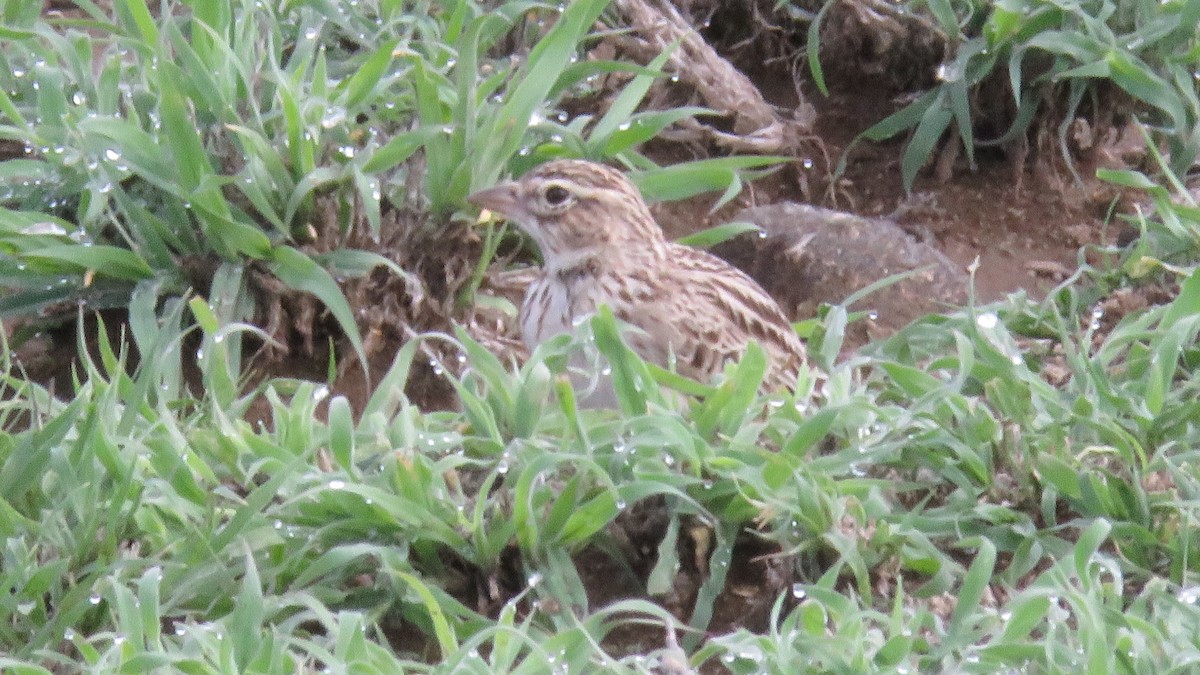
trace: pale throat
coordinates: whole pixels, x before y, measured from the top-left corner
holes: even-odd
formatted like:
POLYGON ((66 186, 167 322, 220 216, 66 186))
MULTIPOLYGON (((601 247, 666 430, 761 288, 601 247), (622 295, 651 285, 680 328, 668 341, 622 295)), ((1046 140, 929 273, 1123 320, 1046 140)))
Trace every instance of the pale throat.
POLYGON ((605 267, 603 251, 606 247, 593 246, 568 250, 546 257, 542 266, 543 274, 547 276, 560 276, 574 274, 586 270, 599 271, 605 267))
POLYGON ((612 270, 622 276, 636 269, 653 269, 664 263, 667 256, 665 241, 636 241, 617 239, 569 249, 550 255, 544 255, 543 274, 549 276, 569 276, 583 273, 598 275, 612 270))

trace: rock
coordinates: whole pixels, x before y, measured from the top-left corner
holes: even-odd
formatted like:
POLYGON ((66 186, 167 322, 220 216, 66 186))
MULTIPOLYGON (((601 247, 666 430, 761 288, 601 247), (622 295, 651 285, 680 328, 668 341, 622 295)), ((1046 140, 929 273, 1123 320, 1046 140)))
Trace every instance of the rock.
POLYGON ((744 209, 732 219, 757 224, 763 234, 747 233, 716 246, 713 251, 753 276, 794 319, 814 316, 821 303, 838 304, 857 291, 877 281, 898 273, 917 270, 911 275, 857 301, 849 308, 853 311, 875 311, 874 320, 853 325, 848 334, 849 342, 859 343, 893 333, 919 317, 966 304, 968 281, 966 272, 933 247, 916 239, 891 220, 868 218, 798 203, 787 202, 744 209))

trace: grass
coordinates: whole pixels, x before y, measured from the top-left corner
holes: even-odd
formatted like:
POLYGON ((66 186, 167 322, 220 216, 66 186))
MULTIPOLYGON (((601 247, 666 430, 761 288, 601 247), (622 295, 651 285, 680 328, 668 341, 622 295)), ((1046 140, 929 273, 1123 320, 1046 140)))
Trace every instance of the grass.
MULTIPOLYGON (((938 67, 936 83, 907 105, 860 134, 859 139, 875 141, 906 136, 900 172, 906 190, 910 191, 918 174, 946 140, 960 145, 973 167, 976 149, 1026 142, 1031 133, 1044 130, 1075 178, 1079 179, 1071 137, 1078 122, 1089 123, 1102 132, 1116 110, 1118 126, 1129 115, 1139 120, 1169 152, 1172 171, 1182 175, 1200 155, 1200 99, 1197 95, 1196 76, 1200 46, 1194 27, 1200 18, 1200 6, 1191 1, 1094 0, 1066 3, 1043 0, 956 3, 935 0, 909 4, 909 9, 929 18, 947 44, 947 59, 938 67), (977 131, 981 118, 1003 120, 992 138, 979 138, 977 131), (996 91, 1012 97, 1008 102, 997 100, 996 91)), ((832 3, 817 3, 823 8, 815 14, 782 0, 776 6, 790 6, 796 16, 809 23, 808 61, 818 89, 826 93, 823 70, 818 58, 821 22, 832 3)))
POLYGON ((656 72, 616 62, 578 60, 579 48, 595 40, 590 28, 607 3, 602 0, 572 3, 560 13, 539 3, 511 2, 492 13, 473 2, 424 2, 406 10, 393 1, 362 8, 345 3, 299 2, 276 8, 248 1, 228 0, 182 12, 152 12, 143 0, 117 1, 112 16, 88 1, 70 18, 45 19, 37 2, 7 2, 0 77, 0 138, 24 145, 24 156, 3 163, 0 278, 11 291, 0 303, 0 316, 48 315, 60 321, 64 309, 124 307, 135 290, 176 298, 217 274, 234 278, 228 289, 244 321, 270 312, 253 302, 246 269, 266 269, 289 288, 318 297, 361 358, 363 348, 357 325, 337 283, 384 265, 401 277, 410 273, 375 251, 347 249, 346 241, 379 241, 384 217, 395 210, 418 209, 434 229, 446 227, 471 190, 493 184, 501 174, 557 154, 576 152, 651 172, 663 195, 678 198, 714 188, 740 188, 739 169, 772 163, 768 158, 731 159, 660 169, 635 147, 674 119, 702 112, 692 107, 649 115, 633 111, 656 72), (564 97, 588 91, 600 73, 633 69, 639 73, 585 141, 575 132, 590 120, 581 116, 562 129, 548 122, 564 97), (496 53, 517 25, 532 44, 520 65, 496 53), (203 261, 197 274, 179 261, 203 261), (409 204, 408 191, 419 188, 418 204, 409 204))
POLYGON ((638 112, 654 68, 577 59, 606 3, 505 3, 496 17, 473 3, 374 3, 358 12, 338 3, 198 2, 191 12, 157 14, 138 0, 118 0, 111 16, 85 2, 81 16, 46 21, 37 2, 4 3, 0 137, 29 146, 25 156, 2 165, 0 309, 9 316, 68 311, 80 321, 80 362, 68 393, 24 379, 4 347, 0 429, 0 668, 8 672, 676 672, 718 664, 732 671, 1186 672, 1197 664, 1200 617, 1196 548, 1200 279, 1196 272, 1200 217, 1162 160, 1162 179, 1116 172, 1109 179, 1147 190, 1157 209, 1135 221, 1144 235, 1111 270, 1085 266, 1041 303, 1022 296, 920 320, 892 338, 839 358, 850 313, 833 305, 806 326, 813 365, 792 396, 758 397, 763 355, 753 350, 713 386, 685 382, 629 354, 604 313, 513 369, 462 331, 426 335, 403 346, 359 416, 324 384, 284 378, 246 384, 245 344, 263 340, 247 278, 264 267, 290 288, 318 296, 349 336, 357 329, 337 281, 392 262, 375 252, 339 249, 316 214, 334 212, 338 237, 375 233, 414 181, 431 227, 451 227, 465 194, 505 173, 561 153, 607 159, 635 170, 647 192, 662 199, 731 188, 772 158, 737 158, 657 168, 638 149, 673 118, 703 111, 638 112), (672 521, 644 593, 607 605, 592 602, 581 558, 619 551, 608 526, 640 500, 664 500, 672 521), (775 592, 767 631, 712 631, 738 533, 748 524, 784 554, 788 580, 775 592), (686 567, 672 543, 698 521, 711 526, 710 570, 687 625, 653 601, 686 567), (425 341, 461 355, 467 370, 448 379, 462 411, 422 412, 403 394, 425 341), (565 371, 569 352, 594 347, 611 365, 621 411, 578 410, 565 371), (630 74, 610 111, 598 120, 558 119, 563 98, 614 70, 630 74), (1152 283, 1171 288, 1172 301, 1115 317, 1103 315, 1107 295, 1152 283), (121 341, 82 328, 92 309, 127 307, 121 341), (208 292, 197 293, 178 261, 198 257, 216 260, 208 292), (247 421, 254 401, 265 401, 265 423, 247 421), (184 368, 196 363, 198 387, 185 385, 184 368))
MULTIPOLYGON (((1 451, 6 621, 0 629, 9 670, 32 673, 62 667, 104 672, 155 667, 192 672, 289 672, 301 665, 338 670, 641 672, 672 658, 721 662, 733 672, 884 669, 1156 671, 1194 661, 1197 620, 1193 493, 1200 284, 1192 273, 1173 302, 1124 317, 1102 337, 1088 322, 1088 284, 1068 285, 1040 305, 1021 298, 926 320, 848 360, 828 365, 828 379, 782 401, 752 395, 762 361, 750 358, 682 414, 665 399, 656 374, 612 340, 611 318, 594 321, 598 346, 627 377, 619 391, 626 414, 574 410, 566 397, 552 400, 568 339, 549 345, 513 373, 464 334, 435 338, 459 343, 472 368, 454 382, 464 413, 421 413, 398 392, 419 350, 410 342, 357 422, 342 398, 329 400, 324 422, 316 413, 329 394, 320 384, 276 379, 245 395, 230 380, 239 331, 201 326, 205 393, 198 398, 179 387, 184 303, 171 304, 155 319, 148 304, 133 310, 147 320, 130 336, 140 353, 163 354, 126 374, 125 353, 102 338, 97 356, 86 358, 72 400, 55 399, 36 384, 8 377, 1 451), (654 494, 717 526, 713 561, 728 559, 738 524, 754 519, 763 537, 821 570, 783 589, 768 633, 739 632, 620 656, 602 648, 607 633, 624 621, 671 627, 678 622, 646 599, 592 607, 571 555, 605 539, 605 527, 628 505, 654 494), (464 569, 501 577, 514 546, 523 583, 489 616, 463 604, 464 569), (421 635, 440 660, 390 644, 398 625, 421 635), (270 401, 269 422, 256 428, 242 418, 252 394, 270 401), (1059 357, 1071 376, 1057 387, 1042 377, 1042 365, 1059 357)), ((827 340, 846 316, 834 308, 821 324, 827 340)), ((669 579, 680 562, 666 550, 661 569, 669 579)))

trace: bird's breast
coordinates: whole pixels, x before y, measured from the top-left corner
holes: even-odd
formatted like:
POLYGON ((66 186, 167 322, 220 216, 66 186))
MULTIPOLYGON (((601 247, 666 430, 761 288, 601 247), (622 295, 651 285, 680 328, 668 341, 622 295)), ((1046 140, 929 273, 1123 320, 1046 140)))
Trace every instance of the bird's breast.
MULTIPOLYGON (((617 319, 637 328, 636 332, 626 335, 629 346, 646 358, 656 362, 663 361, 676 335, 672 325, 673 317, 661 316, 661 288, 654 267, 649 265, 618 274, 592 258, 569 267, 545 268, 527 290, 520 315, 520 323, 523 341, 531 348, 558 334, 573 331, 580 321, 593 314, 601 304, 610 306, 617 319), (651 342, 642 348, 647 339, 651 342)), ((687 321, 686 316, 673 319, 687 321)))
POLYGON ((595 311, 596 306, 586 291, 586 286, 579 283, 579 279, 565 279, 557 275, 542 273, 527 290, 519 317, 523 341, 531 349, 553 336, 573 330, 576 321, 595 311))

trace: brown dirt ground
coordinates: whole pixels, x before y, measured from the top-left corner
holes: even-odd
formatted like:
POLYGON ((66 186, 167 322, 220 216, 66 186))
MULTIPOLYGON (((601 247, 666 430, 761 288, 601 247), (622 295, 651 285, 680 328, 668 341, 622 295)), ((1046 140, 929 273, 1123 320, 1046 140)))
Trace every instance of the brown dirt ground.
MULTIPOLYGON (((859 143, 850 153, 843 176, 832 178, 833 167, 854 137, 899 107, 880 86, 834 88, 828 98, 817 95, 809 98, 819 113, 815 133, 826 152, 812 154, 810 169, 798 163, 757 181, 733 202, 711 213, 712 198, 706 196, 652 208, 669 237, 679 237, 723 222, 742 207, 788 200, 822 205, 866 216, 889 218, 966 269, 978 258, 975 285, 978 302, 992 302, 1021 289, 1039 298, 1076 268, 1081 247, 1091 244, 1112 244, 1119 228, 1105 223, 1115 192, 1097 180, 1087 178, 1087 167, 1076 167, 1084 181, 1076 184, 1064 168, 1015 166, 1015 162, 998 151, 979 153, 974 170, 961 158, 949 180, 939 181, 927 169, 918 177, 911 196, 903 190, 900 166, 903 139, 880 144, 859 143)), ((795 105, 791 88, 775 87, 776 105, 795 105)))

